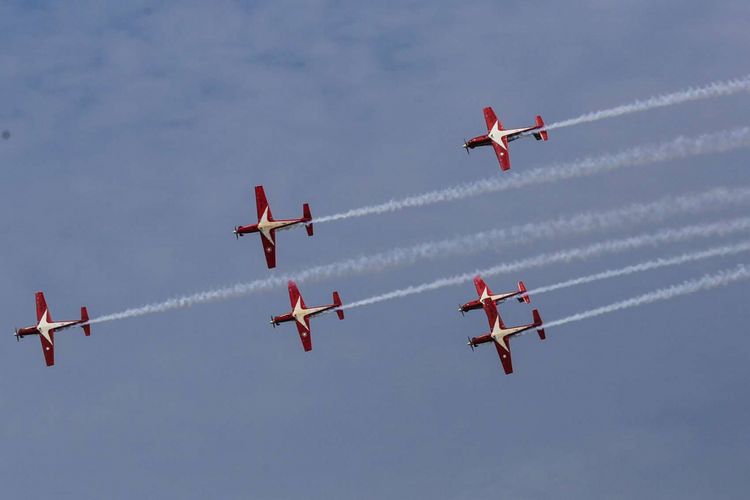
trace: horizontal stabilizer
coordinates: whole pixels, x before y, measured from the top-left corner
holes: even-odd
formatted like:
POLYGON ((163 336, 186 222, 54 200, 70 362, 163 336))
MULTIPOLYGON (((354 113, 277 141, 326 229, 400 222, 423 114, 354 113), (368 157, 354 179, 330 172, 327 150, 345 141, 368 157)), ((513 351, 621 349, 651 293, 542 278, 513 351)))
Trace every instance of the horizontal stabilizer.
POLYGON ((527 292, 527 290, 523 281, 519 281, 518 284, 518 290, 521 294, 522 295, 518 298, 519 302, 524 302, 528 304, 531 303, 529 295, 525 292, 527 292))
POLYGON ((544 324, 537 309, 534 309, 533 312, 534 325, 537 329, 538 334, 541 340, 544 340, 546 337, 544 328, 539 328, 544 324))
POLYGON ((87 310, 88 309, 84 306, 85 307, 81 307, 81 321, 82 323, 81 328, 83 329, 85 336, 90 336, 91 332, 90 327, 90 325, 86 323, 89 321, 89 316, 87 310))
MULTIPOLYGON (((540 132, 536 132, 533 134, 536 140, 548 141, 548 132, 545 130, 541 130, 540 132)), ((545 125, 544 121, 540 115, 536 115, 536 125, 539 129, 539 127, 544 127, 545 125)))
POLYGON ((309 204, 305 203, 303 206, 303 222, 306 222, 305 226, 308 236, 313 236, 313 224, 311 223, 312 219, 311 212, 309 204))
MULTIPOLYGON (((342 307, 342 302, 339 295, 337 291, 333 291, 333 302, 334 306, 338 307, 342 307)), ((337 309, 336 311, 337 317, 338 315, 339 320, 343 320, 345 316, 344 315, 344 311, 340 309, 337 309)))

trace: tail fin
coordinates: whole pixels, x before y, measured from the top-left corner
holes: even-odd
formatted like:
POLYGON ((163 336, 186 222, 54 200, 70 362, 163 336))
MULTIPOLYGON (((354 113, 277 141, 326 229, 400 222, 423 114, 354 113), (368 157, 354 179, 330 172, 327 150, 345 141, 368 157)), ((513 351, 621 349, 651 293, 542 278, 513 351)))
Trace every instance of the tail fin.
POLYGON ((85 336, 90 336, 91 332, 90 327, 90 325, 86 323, 89 321, 89 316, 87 310, 88 309, 84 306, 85 307, 81 307, 81 323, 83 323, 81 326, 84 332, 85 336))
MULTIPOLYGON (((333 291, 333 303, 336 307, 340 307, 342 306, 342 302, 339 295, 337 291, 333 291)), ((336 310, 336 313, 340 321, 344 319, 344 311, 339 309, 340 310, 336 310)))
POLYGON ((532 313, 534 321, 534 325, 536 328, 539 336, 542 341, 546 338, 545 331, 543 328, 539 328, 544 324, 539 313, 537 309, 534 309, 532 313))
POLYGON ((518 297, 519 302, 524 302, 528 304, 531 302, 529 295, 527 293, 526 294, 527 290, 523 281, 519 281, 518 284, 518 290, 521 294, 519 298, 518 297))
MULTIPOLYGON (((545 129, 540 131, 533 134, 536 140, 548 141, 548 133, 545 129)), ((536 126, 539 127, 544 127, 545 125, 544 121, 540 115, 536 115, 536 126)))
POLYGON ((313 236, 313 224, 311 223, 312 219, 310 208, 308 202, 303 205, 303 222, 310 222, 304 225, 307 232, 308 236, 313 236))

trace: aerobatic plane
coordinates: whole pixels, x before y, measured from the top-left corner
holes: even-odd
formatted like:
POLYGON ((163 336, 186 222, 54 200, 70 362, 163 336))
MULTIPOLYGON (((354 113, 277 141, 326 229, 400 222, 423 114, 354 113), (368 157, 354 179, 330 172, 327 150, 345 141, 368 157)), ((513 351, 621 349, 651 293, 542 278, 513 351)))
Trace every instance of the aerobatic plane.
POLYGON ((524 331, 534 328, 536 328, 539 336, 543 341, 546 338, 544 329, 540 327, 544 324, 537 309, 532 310, 533 318, 533 323, 508 328, 504 325, 503 321, 498 312, 497 307, 490 299, 485 299, 483 305, 491 329, 490 333, 477 337, 468 338, 468 344, 472 350, 478 345, 489 342, 493 342, 495 346, 505 373, 509 374, 513 372, 510 347, 510 338, 524 331))
MULTIPOLYGON (((305 303, 301 295, 295 282, 289 280, 288 287, 292 311, 283 315, 272 317, 271 323, 274 327, 279 324, 286 322, 294 321, 297 327, 301 342, 305 351, 312 351, 312 346, 310 326, 310 318, 330 310, 340 307, 342 304, 340 297, 337 291, 333 291, 333 303, 329 305, 308 308, 305 303)), ((340 321, 344 319, 344 311, 339 309, 335 311, 340 321)))
POLYGON ((463 145, 467 152, 471 149, 482 146, 491 145, 494 150, 502 170, 506 171, 510 169, 510 163, 508 143, 526 135, 529 132, 533 132, 533 135, 537 140, 548 141, 548 132, 543 129, 545 125, 540 115, 536 115, 536 125, 529 127, 513 129, 504 129, 503 124, 499 121, 491 107, 485 107, 484 114, 488 134, 478 136, 466 141, 463 145))
POLYGON ((296 225, 301 224, 305 226, 308 236, 313 236, 313 228, 311 212, 308 203, 303 204, 303 216, 298 219, 293 219, 275 220, 272 215, 269 205, 267 201, 263 186, 255 186, 255 192, 258 222, 255 224, 244 226, 236 226, 233 233, 237 238, 246 234, 259 232, 263 247, 268 269, 276 268, 276 239, 275 235, 276 231, 288 229, 296 225))
POLYGON ((514 297, 521 303, 530 303, 530 299, 523 281, 518 281, 518 291, 494 294, 480 277, 476 275, 474 282, 479 298, 468 302, 459 307, 459 311, 463 314, 468 311, 483 308, 483 303, 485 299, 490 299, 496 304, 502 303, 507 299, 514 297))
POLYGON ((54 339, 57 332, 70 327, 78 325, 83 329, 85 336, 90 336, 90 329, 88 312, 86 307, 81 307, 81 316, 80 320, 61 321, 53 322, 48 308, 45 299, 43 292, 36 292, 36 301, 37 325, 15 329, 15 336, 18 342, 23 338, 30 335, 38 335, 41 341, 42 350, 45 358, 46 366, 54 366, 54 339))

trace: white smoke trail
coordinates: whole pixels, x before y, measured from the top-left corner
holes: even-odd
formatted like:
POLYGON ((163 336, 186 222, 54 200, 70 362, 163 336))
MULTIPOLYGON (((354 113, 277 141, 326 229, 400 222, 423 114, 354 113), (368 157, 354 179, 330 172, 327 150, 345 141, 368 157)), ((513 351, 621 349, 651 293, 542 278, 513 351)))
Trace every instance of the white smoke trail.
POLYGON ((617 253, 643 247, 683 241, 696 238, 723 236, 750 229, 750 216, 729 221, 706 224, 695 225, 672 229, 667 229, 654 233, 643 234, 624 239, 610 240, 583 247, 543 254, 513 261, 488 268, 456 275, 417 285, 411 286, 343 305, 341 309, 350 309, 438 289, 462 284, 471 281, 475 275, 490 276, 517 272, 522 270, 578 260, 584 260, 606 254, 617 253))
POLYGON ((734 245, 726 245, 690 253, 684 253, 678 256, 667 258, 660 258, 617 269, 609 270, 534 289, 528 292, 531 297, 539 294, 597 281, 661 268, 669 266, 681 265, 687 263, 711 258, 728 256, 750 251, 750 241, 745 241, 734 245))
POLYGON ((652 109, 674 105, 686 102, 699 100, 741 92, 750 90, 750 74, 741 78, 711 83, 706 85, 652 97, 644 100, 637 100, 631 103, 608 109, 587 113, 575 118, 553 123, 547 126, 546 131, 600 120, 652 109))
POLYGON ((681 137, 656 145, 635 147, 617 153, 580 159, 568 163, 554 164, 547 167, 538 168, 521 173, 498 176, 412 196, 379 204, 367 206, 315 219, 314 223, 320 223, 397 211, 407 208, 424 206, 437 203, 461 199, 486 193, 504 191, 537 184, 554 182, 560 180, 581 177, 609 171, 628 166, 636 166, 706 154, 723 152, 738 148, 750 146, 750 126, 736 129, 709 133, 693 137, 681 137))
POLYGON ((134 317, 188 307, 194 305, 239 297, 248 294, 275 289, 282 286, 291 278, 299 283, 348 275, 355 275, 413 263, 420 260, 437 258, 442 255, 463 255, 480 252, 488 248, 521 243, 543 238, 551 238, 564 234, 580 234, 641 221, 657 222, 673 215, 691 213, 702 213, 711 210, 744 204, 750 201, 750 187, 728 188, 720 187, 698 193, 674 197, 668 196, 652 202, 632 204, 621 208, 600 212, 586 212, 545 221, 514 226, 506 229, 498 229, 405 247, 310 268, 299 272, 262 279, 183 296, 91 319, 90 323, 98 323, 134 317))
POLYGON ((698 292, 728 285, 738 281, 750 279, 750 268, 742 264, 733 269, 724 270, 714 274, 707 274, 700 278, 687 281, 625 300, 546 323, 544 328, 551 328, 621 310, 698 292))

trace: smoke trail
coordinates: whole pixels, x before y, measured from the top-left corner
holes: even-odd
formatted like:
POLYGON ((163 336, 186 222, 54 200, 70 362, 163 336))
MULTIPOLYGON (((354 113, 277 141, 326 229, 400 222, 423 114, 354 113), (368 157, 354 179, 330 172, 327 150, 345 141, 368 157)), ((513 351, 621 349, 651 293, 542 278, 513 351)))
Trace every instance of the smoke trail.
POLYGON ((742 264, 733 269, 721 271, 715 274, 709 274, 697 279, 685 281, 683 283, 660 289, 632 298, 556 320, 545 324, 545 328, 551 328, 621 310, 668 299, 728 285, 732 283, 750 278, 750 269, 742 264))
POLYGON ((404 288, 343 305, 341 309, 350 309, 451 286, 462 284, 471 281, 475 275, 492 276, 555 264, 587 259, 610 253, 617 253, 647 246, 655 246, 666 243, 673 243, 698 238, 722 236, 750 229, 750 216, 729 221, 689 226, 673 229, 667 229, 654 233, 643 234, 624 239, 610 240, 583 247, 543 254, 513 261, 488 268, 443 278, 430 282, 404 288))
POLYGON ((609 171, 628 166, 638 166, 650 163, 672 160, 698 155, 728 151, 737 148, 750 146, 750 126, 736 129, 709 133, 693 137, 680 136, 670 141, 655 145, 630 148, 617 153, 580 159, 568 163, 554 164, 547 167, 533 169, 519 174, 513 174, 489 178, 374 205, 367 206, 315 219, 314 223, 320 223, 397 211, 407 208, 424 206, 437 203, 461 199, 486 193, 504 191, 537 184, 554 182, 560 180, 581 177, 609 171))
POLYGON ((441 255, 463 255, 480 252, 488 248, 531 241, 543 238, 551 238, 564 234, 580 234, 643 220, 655 222, 676 214, 697 213, 747 203, 750 199, 750 187, 729 188, 719 187, 699 193, 674 197, 668 196, 650 203, 637 203, 616 209, 600 212, 586 212, 545 221, 514 226, 506 229, 498 229, 405 247, 310 268, 296 273, 287 274, 183 296, 92 319, 89 323, 97 323, 122 319, 189 307, 196 304, 206 303, 238 297, 248 294, 275 289, 284 285, 292 278, 299 283, 348 275, 362 274, 416 262, 420 260, 436 258, 441 255))
POLYGON ((652 97, 645 100, 637 100, 631 103, 608 109, 587 113, 575 118, 553 123, 547 126, 547 130, 561 128, 623 115, 663 107, 670 106, 686 102, 733 94, 738 92, 750 90, 750 75, 740 78, 727 81, 711 83, 703 86, 652 97))
POLYGON ((669 266, 673 266, 716 257, 728 256, 750 251, 750 240, 738 244, 715 247, 706 250, 684 254, 669 258, 661 258, 617 269, 605 271, 538 288, 528 292, 530 296, 606 279, 647 271, 669 266))

